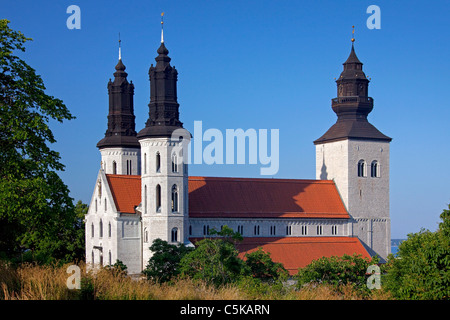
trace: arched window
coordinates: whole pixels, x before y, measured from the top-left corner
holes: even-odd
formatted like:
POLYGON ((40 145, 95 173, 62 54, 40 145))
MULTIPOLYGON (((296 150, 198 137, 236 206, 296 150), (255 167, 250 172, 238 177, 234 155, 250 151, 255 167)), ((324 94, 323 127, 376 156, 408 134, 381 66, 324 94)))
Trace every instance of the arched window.
POLYGON ((92 265, 94 265, 94 252, 92 249, 91 255, 92 265))
POLYGON ((173 153, 172 156, 172 171, 173 173, 177 173, 178 171, 178 165, 177 161, 178 161, 176 153, 173 153))
POLYGON ((112 265, 112 257, 110 249, 109 252, 109 265, 112 265))
POLYGON ((105 197, 104 202, 104 210, 106 213, 107 209, 107 200, 105 197))
POLYGON ((360 160, 358 163, 358 177, 364 177, 366 176, 365 167, 365 162, 364 160, 360 160))
POLYGON ((158 172, 158 174, 161 170, 161 159, 160 154, 158 151, 156 154, 156 172, 158 172))
POLYGON ((145 184, 144 189, 144 213, 147 213, 147 187, 145 184))
POLYGON ((171 241, 173 242, 177 242, 178 240, 178 230, 177 228, 173 228, 171 232, 171 241))
POLYGON ((100 218, 99 227, 99 237, 102 238, 103 236, 103 223, 101 219, 100 218))
POLYGON ((117 165, 115 161, 114 160, 112 164, 113 174, 117 174, 117 165))
POLYGON ((108 237, 111 237, 112 233, 111 224, 109 221, 108 226, 108 237))
POLYGON ((148 173, 147 172, 147 157, 145 152, 144 154, 144 174, 148 173))
POLYGON ((175 185, 173 185, 172 190, 172 198, 171 196, 172 204, 172 212, 178 212, 178 193, 177 186, 175 185))
POLYGON ((98 199, 95 199, 95 211, 96 213, 98 209, 97 200, 98 199))
POLYGON ((379 172, 380 170, 378 162, 375 159, 371 164, 371 177, 380 177, 380 172, 379 172))
POLYGON ((91 237, 94 237, 95 233, 94 232, 94 225, 92 222, 91 227, 91 237))
POLYGON ((156 208, 157 212, 160 212, 161 210, 161 186, 158 184, 156 187, 156 208))
POLYGON ((144 242, 147 243, 148 241, 148 231, 146 227, 144 230, 144 242))

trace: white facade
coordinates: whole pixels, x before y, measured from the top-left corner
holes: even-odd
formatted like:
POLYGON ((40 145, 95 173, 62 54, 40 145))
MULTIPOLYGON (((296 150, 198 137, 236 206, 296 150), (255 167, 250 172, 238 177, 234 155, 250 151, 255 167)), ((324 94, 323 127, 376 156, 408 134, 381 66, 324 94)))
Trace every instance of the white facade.
POLYGON ((123 148, 115 147, 113 148, 103 148, 100 150, 102 162, 102 167, 106 174, 134 175, 140 175, 141 164, 140 149, 134 148, 123 148))
POLYGON ((117 260, 121 260, 127 267, 130 274, 142 272, 141 251, 141 225, 139 216, 130 214, 122 214, 117 211, 113 197, 107 181, 106 175, 104 170, 100 169, 85 221, 86 263, 91 266, 96 265, 113 265, 117 260))
POLYGON ((379 254, 384 260, 390 252, 390 224, 389 201, 389 142, 382 142, 378 141, 345 139, 343 140, 316 145, 316 179, 327 180, 334 180, 343 201, 352 219, 352 231, 350 235, 357 236, 364 244, 371 255, 379 254))

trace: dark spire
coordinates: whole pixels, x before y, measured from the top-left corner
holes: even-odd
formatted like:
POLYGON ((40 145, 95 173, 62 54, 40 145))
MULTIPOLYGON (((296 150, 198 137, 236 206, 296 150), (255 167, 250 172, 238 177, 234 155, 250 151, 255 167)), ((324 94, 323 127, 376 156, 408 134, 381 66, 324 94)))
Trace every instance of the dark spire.
POLYGON ((114 81, 109 80, 107 87, 108 89, 109 101, 108 127, 103 139, 98 142, 97 147, 100 149, 110 147, 117 147, 140 148, 140 145, 136 137, 134 109, 133 104, 134 86, 132 82, 130 84, 127 80, 127 74, 125 71, 126 68, 120 57, 116 67, 115 65, 114 81))
POLYGON ((361 139, 368 139, 384 141, 391 141, 391 139, 380 132, 373 125, 368 122, 367 117, 373 108, 373 99, 368 96, 368 87, 369 81, 362 69, 363 63, 358 59, 353 44, 354 40, 352 37, 352 46, 350 54, 348 58, 343 64, 344 68, 338 80, 336 80, 337 86, 337 98, 332 99, 332 110, 336 113, 338 118, 336 123, 320 138, 313 142, 317 144, 323 143, 328 141, 341 140, 350 138, 361 139))
POLYGON ((178 73, 176 69, 170 65, 171 58, 168 55, 169 51, 164 44, 163 35, 161 38, 161 44, 157 51, 158 55, 155 59, 156 61, 156 66, 151 65, 149 70, 150 90, 149 117, 144 128, 136 135, 140 139, 147 137, 170 137, 173 131, 177 129, 182 128, 182 124, 179 119, 179 105, 177 101, 177 85, 178 73))

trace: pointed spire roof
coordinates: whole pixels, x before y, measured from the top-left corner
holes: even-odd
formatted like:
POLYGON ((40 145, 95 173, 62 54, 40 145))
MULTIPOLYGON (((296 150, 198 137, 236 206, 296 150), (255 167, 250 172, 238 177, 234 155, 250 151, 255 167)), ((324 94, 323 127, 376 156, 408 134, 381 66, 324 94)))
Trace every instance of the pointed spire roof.
POLYGON ((352 43, 352 46, 350 54, 346 61, 342 64, 345 66, 351 64, 360 64, 362 65, 361 61, 358 58, 355 51, 354 47, 354 43, 352 43))
POLYGON ((109 103, 108 126, 103 139, 98 142, 97 146, 99 149, 106 148, 122 147, 135 148, 139 148, 140 145, 136 137, 134 108, 133 103, 134 87, 133 82, 129 83, 127 79, 127 74, 125 71, 126 68, 122 61, 120 51, 119 52, 119 60, 115 68, 114 77, 114 81, 109 80, 108 85, 109 103))
POLYGON ((150 89, 149 117, 144 128, 137 134, 138 139, 142 139, 148 137, 170 137, 173 131, 183 128, 182 123, 179 118, 179 105, 177 101, 177 87, 178 73, 176 69, 170 65, 171 58, 168 55, 169 51, 166 47, 161 33, 161 43, 157 51, 158 55, 155 59, 156 65, 151 65, 149 69, 150 89))
POLYGON ((352 38, 352 45, 350 54, 347 59, 343 64, 344 68, 339 78, 336 82, 338 90, 338 96, 332 100, 332 108, 338 117, 336 123, 321 137, 313 143, 318 144, 347 139, 377 140, 380 141, 391 141, 392 139, 379 131, 376 127, 369 123, 367 118, 369 114, 373 109, 373 99, 368 96, 368 87, 369 81, 361 68, 363 64, 357 57, 354 46, 354 38, 352 38))

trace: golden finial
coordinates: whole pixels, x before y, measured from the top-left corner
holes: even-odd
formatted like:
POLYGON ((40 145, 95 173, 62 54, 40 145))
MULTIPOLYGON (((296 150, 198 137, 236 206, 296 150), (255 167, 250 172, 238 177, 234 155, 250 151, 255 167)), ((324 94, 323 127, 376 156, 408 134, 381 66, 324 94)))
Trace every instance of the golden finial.
POLYGON ((352 39, 351 37, 352 44, 355 40, 354 35, 354 30, 355 32, 354 27, 353 25, 352 27, 352 39))

